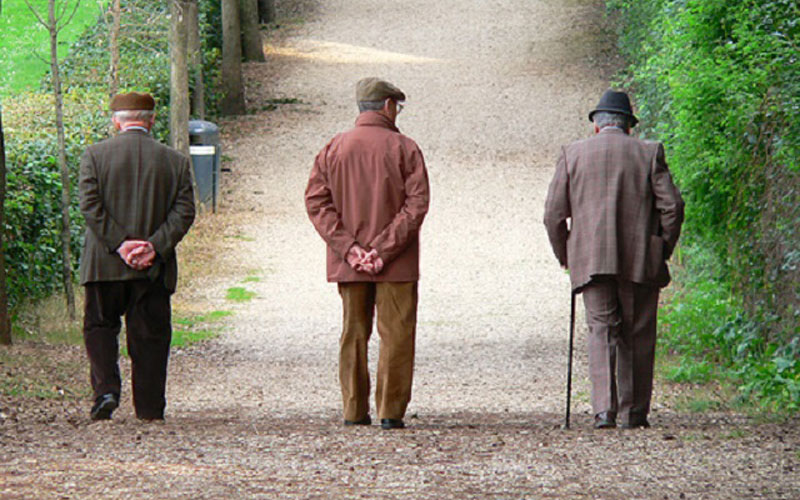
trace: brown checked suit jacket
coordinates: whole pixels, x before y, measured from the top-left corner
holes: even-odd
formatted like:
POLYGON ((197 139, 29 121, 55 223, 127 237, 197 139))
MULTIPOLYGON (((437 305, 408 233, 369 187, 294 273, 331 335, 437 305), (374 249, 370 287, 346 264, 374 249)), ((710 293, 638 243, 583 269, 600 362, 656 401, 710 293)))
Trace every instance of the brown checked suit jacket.
POLYGON ((89 147, 81 158, 79 186, 81 211, 86 221, 85 247, 81 256, 80 273, 81 284, 100 281, 116 281, 162 277, 167 290, 174 292, 177 280, 177 266, 175 247, 191 226, 195 215, 194 198, 188 157, 160 143, 143 131, 131 130, 89 147), (136 271, 126 265, 115 251, 125 239, 150 240, 157 254, 156 263, 148 270, 136 271))
POLYGON ((629 136, 620 129, 607 127, 591 138, 563 146, 548 192, 545 208, 544 221, 552 247, 560 263, 569 267, 573 290, 588 284, 594 275, 615 275, 631 282, 662 287, 669 283, 670 277, 666 262, 677 243, 684 215, 684 203, 667 167, 662 144, 629 136))

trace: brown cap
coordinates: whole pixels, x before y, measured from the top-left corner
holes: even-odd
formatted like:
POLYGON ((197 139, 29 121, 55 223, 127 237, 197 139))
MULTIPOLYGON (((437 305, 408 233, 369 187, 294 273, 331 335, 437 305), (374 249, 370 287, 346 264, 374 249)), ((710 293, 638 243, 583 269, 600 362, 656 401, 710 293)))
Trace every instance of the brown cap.
POLYGON ((398 88, 392 84, 383 80, 373 77, 369 77, 361 80, 356 84, 356 98, 357 102, 371 101, 375 102, 390 98, 396 101, 405 101, 406 97, 404 93, 398 88))
POLYGON ((150 111, 154 110, 155 104, 154 98, 150 94, 146 93, 131 92, 129 93, 117 94, 111 99, 110 108, 113 111, 136 110, 150 111))

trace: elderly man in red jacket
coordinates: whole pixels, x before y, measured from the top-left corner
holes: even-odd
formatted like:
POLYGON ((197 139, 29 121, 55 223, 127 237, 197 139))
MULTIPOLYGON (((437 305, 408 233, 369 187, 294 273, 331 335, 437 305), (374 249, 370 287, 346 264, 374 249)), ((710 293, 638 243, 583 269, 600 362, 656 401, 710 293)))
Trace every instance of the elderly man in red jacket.
POLYGON ((414 141, 400 133, 395 123, 406 95, 391 83, 375 78, 364 78, 356 84, 356 98, 360 113, 353 128, 334 137, 317 155, 305 193, 308 216, 327 245, 327 280, 337 283, 343 306, 344 323, 340 344, 339 368, 345 425, 370 425, 369 403, 370 383, 367 362, 367 344, 372 331, 373 315, 377 310, 377 329, 381 339, 375 398, 382 429, 404 428, 403 419, 411 396, 416 328, 417 284, 419 277, 419 231, 428 209, 429 197, 428 177, 422 153, 414 141))
POLYGON ((629 136, 630 130, 638 121, 634 115, 627 94, 610 90, 602 96, 598 105, 588 116, 594 124, 595 136, 563 146, 547 196, 544 221, 552 247, 561 265, 569 269, 573 291, 582 292, 589 329, 589 367, 596 429, 615 427, 618 415, 624 428, 647 427, 652 387, 659 288, 667 285, 670 279, 666 263, 677 243, 684 215, 684 203, 667 167, 662 144, 629 136))

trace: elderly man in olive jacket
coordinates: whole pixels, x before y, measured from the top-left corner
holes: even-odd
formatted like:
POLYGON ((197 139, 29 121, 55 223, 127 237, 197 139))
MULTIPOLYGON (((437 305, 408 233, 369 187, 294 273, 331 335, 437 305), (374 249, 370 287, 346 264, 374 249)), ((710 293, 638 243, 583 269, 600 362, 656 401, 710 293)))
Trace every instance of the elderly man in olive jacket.
POLYGON ((339 367, 345 425, 370 425, 369 404, 370 383, 367 362, 367 345, 372 329, 374 309, 377 309, 377 328, 381 338, 376 389, 377 412, 383 429, 402 428, 404 415, 411 396, 416 328, 417 284, 419 277, 419 231, 428 208, 429 196, 428 177, 422 153, 414 141, 400 133, 394 123, 406 96, 396 86, 376 78, 366 78, 357 83, 356 96, 360 112, 355 128, 334 137, 316 157, 305 194, 308 215, 327 245, 327 277, 329 282, 336 282, 343 302, 344 325, 340 343, 339 367))
POLYGON ((629 136, 630 130, 636 123, 627 93, 607 91, 588 118, 594 122, 595 136, 563 147, 550 185, 545 208, 544 221, 552 247, 561 265, 569 270, 573 291, 583 293, 589 335, 589 366, 596 428, 615 427, 618 415, 624 428, 647 427, 651 399, 659 288, 667 285, 670 279, 666 263, 677 243, 683 219, 684 204, 668 170, 662 144, 629 136))
POLYGON ((176 246, 191 226, 195 213, 189 161, 185 155, 154 140, 149 133, 155 119, 153 98, 148 94, 131 93, 117 95, 111 100, 112 121, 120 133, 116 136, 89 147, 81 159, 79 187, 81 210, 87 226, 80 268, 80 279, 85 288, 84 338, 90 365, 91 381, 96 401, 90 412, 92 420, 108 420, 119 403, 121 384, 118 362, 118 337, 123 314, 126 320, 127 344, 132 364, 133 401, 137 417, 146 420, 162 419, 164 415, 167 366, 171 336, 171 315, 170 296, 175 290, 177 278, 176 246))

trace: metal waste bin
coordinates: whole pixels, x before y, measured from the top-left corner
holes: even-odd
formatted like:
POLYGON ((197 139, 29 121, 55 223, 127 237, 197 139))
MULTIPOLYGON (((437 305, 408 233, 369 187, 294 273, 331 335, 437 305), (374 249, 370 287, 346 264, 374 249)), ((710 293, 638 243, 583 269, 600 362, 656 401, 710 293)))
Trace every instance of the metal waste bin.
POLYGON ((213 211, 215 212, 219 191, 221 148, 220 144, 219 127, 211 122, 200 120, 189 120, 190 152, 195 178, 196 199, 207 207, 210 202, 213 211))

